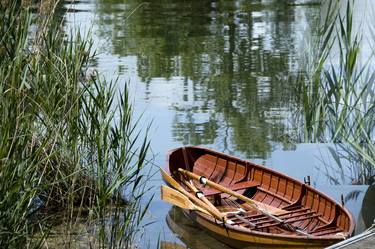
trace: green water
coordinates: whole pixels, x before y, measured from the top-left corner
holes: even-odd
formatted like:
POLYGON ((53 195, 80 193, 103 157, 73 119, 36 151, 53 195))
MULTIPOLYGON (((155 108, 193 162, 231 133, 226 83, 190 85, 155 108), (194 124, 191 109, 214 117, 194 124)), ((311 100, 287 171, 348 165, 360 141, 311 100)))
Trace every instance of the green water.
MULTIPOLYGON (((361 205, 368 186, 350 186, 350 172, 340 172, 328 166, 332 160, 325 145, 313 144, 301 144, 301 128, 297 123, 299 105, 295 98, 296 94, 293 82, 299 57, 305 48, 306 41, 316 27, 324 7, 317 5, 296 5, 297 1, 252 1, 164 0, 147 2, 134 0, 76 1, 75 5, 65 2, 64 6, 68 11, 66 18, 66 30, 78 25, 84 31, 91 30, 98 56, 94 64, 96 69, 110 79, 118 77, 120 90, 128 82, 136 113, 143 114, 142 121, 145 127, 152 121, 150 136, 154 163, 163 167, 166 153, 170 149, 184 145, 200 145, 261 163, 301 180, 307 175, 312 175, 312 184, 338 200, 341 194, 348 195, 354 191, 358 191, 356 198, 349 199, 347 206, 356 217, 361 217, 361 205), (333 186, 332 178, 338 178, 339 186, 333 186)), ((165 241, 171 241, 194 248, 227 248, 187 222, 188 226, 196 236, 182 236, 171 223, 171 206, 161 201, 157 196, 150 209, 149 219, 156 222, 145 229, 145 237, 140 244, 144 247, 154 248, 158 235, 165 241), (209 240, 204 247, 196 241, 209 240)), ((150 182, 157 192, 161 182, 160 177, 157 173, 150 182)))
POLYGON ((82 17, 92 28, 100 53, 97 67, 111 77, 113 73, 120 74, 123 80, 129 79, 135 90, 137 106, 154 116, 156 127, 161 116, 168 116, 168 127, 158 127, 157 132, 169 137, 163 141, 168 149, 168 143, 179 144, 196 144, 209 145, 222 151, 237 153, 254 158, 268 158, 275 143, 300 139, 293 136, 298 127, 294 127, 291 120, 296 103, 293 93, 293 81, 288 80, 295 73, 297 53, 303 49, 303 37, 309 35, 309 30, 313 29, 320 12, 319 6, 293 6, 277 1, 106 1, 86 2, 82 1, 74 8, 83 10, 76 19, 76 23, 82 23, 82 17))

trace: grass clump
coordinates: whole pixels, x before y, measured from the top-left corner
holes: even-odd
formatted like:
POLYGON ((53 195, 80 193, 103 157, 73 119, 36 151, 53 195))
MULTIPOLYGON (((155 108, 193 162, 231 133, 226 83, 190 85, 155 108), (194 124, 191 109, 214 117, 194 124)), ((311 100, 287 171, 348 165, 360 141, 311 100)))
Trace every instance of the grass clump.
POLYGON ((117 94, 114 82, 107 82, 99 77, 94 77, 87 74, 90 63, 95 55, 92 51, 92 44, 89 37, 83 37, 78 33, 67 37, 53 17, 57 3, 52 1, 48 12, 42 10, 43 5, 37 13, 33 12, 20 1, 0 4, 0 98, 0 248, 37 248, 43 246, 50 235, 49 230, 56 224, 63 223, 65 227, 64 244, 59 246, 69 247, 75 239, 72 230, 78 221, 92 226, 92 239, 87 241, 88 247, 113 248, 126 248, 131 246, 147 209, 148 205, 142 206, 142 198, 145 192, 144 181, 148 175, 144 175, 145 159, 149 146, 147 135, 143 138, 137 130, 138 122, 133 121, 132 107, 129 101, 127 91, 117 94), (56 220, 57 214, 62 218, 56 220))
POLYGON ((375 136, 374 132, 375 124, 374 118, 375 110, 375 103, 374 86, 375 74, 372 69, 371 61, 374 59, 372 54, 364 64, 360 59, 360 51, 362 42, 361 33, 353 33, 353 6, 348 0, 345 14, 338 14, 338 6, 333 7, 330 1, 327 16, 313 43, 312 53, 306 53, 305 62, 306 68, 302 70, 299 79, 299 94, 303 109, 304 138, 306 142, 334 142, 340 147, 340 153, 333 156, 347 159, 351 162, 353 175, 352 179, 355 183, 374 184, 375 166, 375 136))

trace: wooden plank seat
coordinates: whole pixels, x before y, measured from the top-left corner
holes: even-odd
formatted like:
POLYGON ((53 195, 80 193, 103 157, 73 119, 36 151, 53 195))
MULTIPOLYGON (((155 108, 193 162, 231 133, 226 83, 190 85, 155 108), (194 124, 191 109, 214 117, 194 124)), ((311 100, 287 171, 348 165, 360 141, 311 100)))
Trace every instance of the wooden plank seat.
MULTIPOLYGON (((283 214, 276 214, 275 216, 279 217, 283 219, 287 219, 297 213, 303 212, 303 214, 307 214, 311 212, 310 211, 306 212, 307 210, 311 210, 308 208, 303 208, 301 209, 289 211, 283 214)), ((255 222, 256 221, 268 219, 270 218, 259 212, 260 213, 249 215, 244 216, 245 218, 250 219, 255 222)))
MULTIPOLYGON (((306 218, 315 217, 321 216, 319 215, 321 214, 317 214, 314 212, 309 212, 307 213, 299 214, 284 218, 282 219, 286 222, 290 222, 289 221, 295 222, 291 220, 294 220, 292 219, 298 218, 304 216, 306 216, 306 218)), ((269 223, 271 219, 272 222, 273 221, 275 220, 273 220, 268 217, 267 216, 268 220, 262 220, 256 223, 257 225, 262 224, 269 223)), ((252 220, 250 221, 254 222, 256 221, 252 220)))
MULTIPOLYGON (((265 216, 263 216, 259 218, 252 219, 251 217, 255 217, 253 216, 249 216, 243 215, 242 218, 247 220, 255 224, 257 228, 262 228, 269 227, 281 224, 277 222, 276 222, 269 217, 265 216)), ((321 216, 320 214, 317 214, 313 211, 307 211, 309 212, 301 213, 295 213, 290 216, 283 218, 284 219, 284 223, 291 223, 321 216), (306 217, 301 217, 301 216, 305 216, 306 217)), ((241 220, 233 217, 232 221, 236 224, 240 224, 241 220)))
MULTIPOLYGON (((224 185, 222 186, 232 190, 233 191, 237 191, 245 189, 252 187, 257 187, 260 185, 259 182, 253 181, 245 181, 247 182, 242 182, 234 184, 228 185, 224 185)), ((223 193, 222 192, 215 189, 209 188, 202 188, 201 190, 204 194, 206 196, 211 196, 219 194, 223 193)))
MULTIPOLYGON (((258 223, 254 224, 257 226, 253 227, 253 229, 261 229, 273 227, 276 227, 283 224, 290 224, 292 223, 301 221, 318 217, 321 215, 319 214, 314 214, 312 215, 307 217, 303 217, 297 218, 299 217, 294 217, 285 221, 282 223, 276 222, 272 220, 269 220, 265 222, 262 222, 262 224, 258 223)), ((243 222, 244 217, 243 219, 236 219, 232 220, 234 223, 234 225, 243 225, 247 227, 249 225, 245 222, 243 222)), ((250 223, 254 222, 251 220, 249 220, 250 223)), ((330 232, 325 232, 328 233, 330 232)))
POLYGON ((282 224, 287 224, 301 221, 314 218, 320 216, 320 214, 314 214, 316 215, 307 216, 309 217, 304 217, 293 219, 287 220, 282 223, 277 222, 273 221, 269 221, 274 223, 271 224, 262 225, 256 228, 263 228, 275 226, 282 224))

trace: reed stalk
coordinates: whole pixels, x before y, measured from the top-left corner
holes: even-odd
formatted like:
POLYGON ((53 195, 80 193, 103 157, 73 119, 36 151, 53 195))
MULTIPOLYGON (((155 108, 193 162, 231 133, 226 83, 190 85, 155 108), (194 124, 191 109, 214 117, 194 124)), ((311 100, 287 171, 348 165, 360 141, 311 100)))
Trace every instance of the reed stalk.
POLYGON ((135 236, 141 227, 141 222, 151 200, 144 200, 146 175, 145 170, 145 160, 149 146, 147 135, 142 135, 134 118, 127 91, 117 93, 116 82, 107 82, 99 76, 87 75, 90 64, 95 57, 90 37, 75 33, 67 36, 53 14, 58 2, 51 2, 49 11, 42 11, 43 5, 36 14, 18 0, 11 3, 0 3, 0 109, 0 248, 38 248, 46 245, 54 226, 64 224, 66 233, 59 236, 66 236, 63 247, 71 247, 75 239, 73 229, 79 220, 91 226, 89 233, 96 239, 86 241, 89 247, 112 248, 128 248, 133 246, 135 236))
POLYGON ((351 162, 353 175, 352 180, 357 183, 370 184, 374 182, 375 169, 374 118, 375 103, 374 90, 375 74, 371 67, 371 60, 375 59, 372 54, 364 64, 359 58, 362 41, 360 30, 356 33, 353 32, 353 4, 348 0, 345 14, 339 14, 337 7, 332 8, 330 3, 327 14, 331 19, 326 18, 318 34, 311 51, 318 51, 318 53, 306 53, 305 68, 301 71, 299 79, 299 95, 303 108, 304 142, 333 142, 340 146, 342 152, 333 156, 344 158, 351 162), (335 47, 339 51, 337 56, 336 52, 335 47))

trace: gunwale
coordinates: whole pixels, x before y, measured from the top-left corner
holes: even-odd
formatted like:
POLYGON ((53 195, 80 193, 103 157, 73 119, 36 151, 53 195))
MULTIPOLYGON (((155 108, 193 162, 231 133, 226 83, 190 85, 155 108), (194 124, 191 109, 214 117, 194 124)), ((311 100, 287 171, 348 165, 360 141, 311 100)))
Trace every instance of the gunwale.
MULTIPOLYGON (((227 225, 224 229, 214 218, 196 211, 188 211, 184 210, 184 213, 197 222, 201 226, 214 233, 219 234, 230 239, 245 242, 257 243, 256 241, 267 244, 274 244, 275 240, 282 244, 305 245, 315 246, 332 244, 352 235, 354 231, 355 224, 352 216, 348 210, 323 193, 310 186, 279 172, 245 160, 219 152, 205 148, 196 146, 191 146, 187 147, 182 147, 169 151, 167 158, 167 163, 166 172, 172 176, 176 176, 170 172, 175 170, 179 167, 194 171, 195 164, 197 159, 193 159, 186 155, 186 152, 195 152, 199 151, 198 156, 198 160, 202 155, 213 155, 219 158, 227 160, 227 165, 225 171, 228 169, 229 160, 236 162, 236 167, 234 171, 233 176, 229 183, 231 184, 238 169, 237 164, 245 165, 243 181, 248 180, 251 169, 263 171, 262 178, 264 173, 271 175, 271 179, 274 174, 280 179, 285 179, 286 183, 291 182, 300 186, 301 195, 297 198, 301 205, 301 200, 304 194, 307 203, 308 193, 312 193, 313 201, 315 193, 319 198, 318 209, 315 211, 319 211, 321 198, 325 200, 325 204, 330 203, 330 208, 335 211, 333 219, 337 217, 337 212, 347 217, 344 221, 348 220, 349 226, 344 232, 346 226, 339 235, 316 235, 312 234, 308 236, 298 235, 293 233, 289 234, 276 233, 259 231, 243 227, 239 225, 227 225), (176 153, 179 153, 178 159, 176 162, 176 153), (228 230, 234 235, 229 236, 228 230), (301 193, 305 190, 305 194, 301 193)), ((261 185, 256 187, 259 190, 268 190, 262 186, 262 181, 261 185)), ((215 167, 210 173, 204 172, 211 177, 215 170, 215 167)), ((319 215, 317 224, 324 223, 319 215)), ((327 222, 325 226, 336 227, 327 222)), ((224 172, 220 178, 222 179, 226 173, 224 172)), ((271 193, 276 197, 278 193, 271 193)), ((272 183, 270 179, 269 187, 272 183)), ((319 225, 324 228, 325 225, 319 225)), ((323 213, 325 215, 325 208, 323 213)), ((322 228, 318 226, 318 229, 322 228)))

